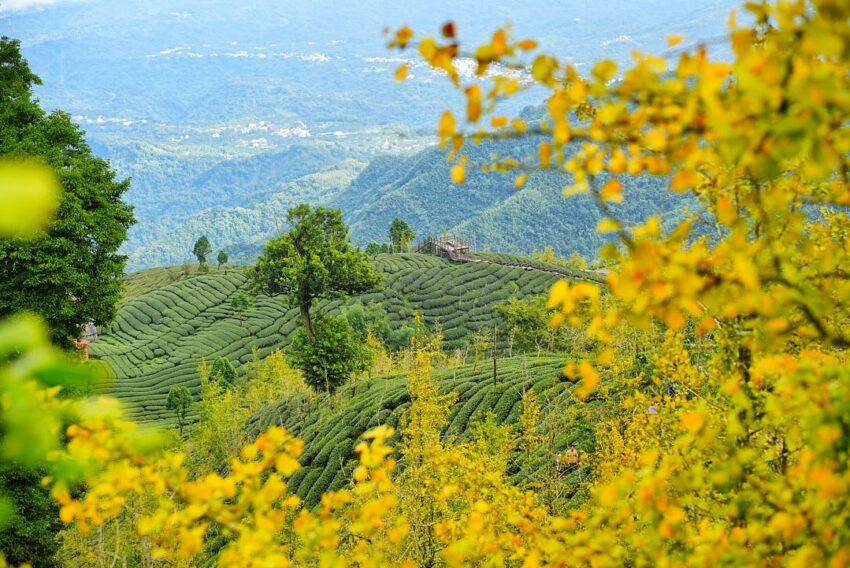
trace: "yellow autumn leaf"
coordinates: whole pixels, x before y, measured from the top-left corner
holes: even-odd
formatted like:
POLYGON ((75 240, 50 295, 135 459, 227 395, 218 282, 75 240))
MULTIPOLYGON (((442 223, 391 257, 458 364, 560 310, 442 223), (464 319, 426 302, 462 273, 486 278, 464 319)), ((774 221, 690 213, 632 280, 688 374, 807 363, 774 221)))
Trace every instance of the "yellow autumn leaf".
POLYGON ((459 185, 464 184, 466 180, 466 172, 464 166, 459 164, 457 164, 452 167, 451 172, 451 178, 453 183, 459 185))
POLYGON ((407 64, 403 64, 396 69, 394 76, 397 81, 403 81, 407 78, 409 69, 407 64))
POLYGON ((599 234, 605 234, 619 231, 621 228, 619 222, 611 218, 602 218, 597 225, 596 229, 599 234))
POLYGON ((600 190, 600 197, 604 202, 621 203, 623 202, 622 188, 623 187, 621 182, 615 179, 611 179, 604 184, 600 190))
POLYGON ((520 189, 524 186, 526 182, 528 177, 527 174, 520 174, 515 180, 514 184, 515 188, 516 189, 520 189))
POLYGON ((706 417, 704 413, 700 412, 689 412, 684 414, 680 418, 680 423, 683 428, 692 434, 697 432, 702 429, 706 421, 706 417))

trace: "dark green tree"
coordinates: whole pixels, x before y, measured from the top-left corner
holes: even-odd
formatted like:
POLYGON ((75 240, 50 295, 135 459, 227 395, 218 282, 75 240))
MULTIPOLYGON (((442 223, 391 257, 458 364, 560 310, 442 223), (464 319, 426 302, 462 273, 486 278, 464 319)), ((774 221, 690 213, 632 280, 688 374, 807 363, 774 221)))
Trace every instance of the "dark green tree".
POLYGON ((212 248, 208 238, 204 235, 197 240, 193 248, 193 254, 197 257, 199 264, 203 266, 206 265, 208 255, 212 254, 212 248))
POLYGON ((343 313, 354 331, 361 339, 365 339, 370 329, 388 348, 395 349, 406 347, 409 343, 410 335, 403 326, 396 333, 391 328, 388 315, 382 303, 376 302, 370 303, 366 307, 359 301, 344 309, 343 313))
POLYGON ((370 359, 370 353, 344 316, 333 317, 321 315, 315 318, 314 325, 315 335, 313 339, 308 338, 305 328, 299 328, 294 337, 289 350, 289 354, 293 365, 303 371, 305 380, 317 392, 325 391, 330 395, 354 373, 365 370, 368 366, 370 359))
POLYGON ((219 250, 217 257, 218 267, 220 270, 222 266, 228 263, 229 259, 229 256, 227 252, 223 250, 219 250))
POLYGON ((364 251, 367 255, 374 256, 381 253, 389 252, 388 245, 386 244, 380 244, 373 242, 369 242, 365 248, 364 251))
POLYGON ((210 379, 219 380, 224 386, 229 387, 233 386, 237 377, 237 372, 235 368, 227 358, 222 356, 215 359, 210 370, 210 379))
POLYGON ((533 296, 524 299, 514 298, 496 305, 495 309, 505 322, 508 333, 512 341, 512 346, 521 352, 531 352, 544 350, 555 351, 563 351, 570 348, 570 329, 566 326, 553 328, 549 323, 554 312, 546 307, 546 298, 542 296, 533 296))
POLYGON ((403 251, 407 251, 410 245, 413 241, 415 237, 415 234, 411 227, 403 220, 399 218, 395 218, 392 222, 389 231, 390 240, 394 248, 403 251))
POLYGON ((13 566, 29 563, 34 568, 51 568, 58 565, 55 555, 59 547, 57 535, 63 526, 58 513, 58 505, 51 495, 49 487, 44 487, 41 482, 46 473, 7 463, 0 466, 0 492, 9 498, 8 504, 11 505, 11 515, 0 527, 0 547, 9 563, 13 566))
POLYGON ((193 403, 193 398, 188 388, 181 386, 173 386, 168 393, 166 409, 173 411, 177 419, 180 436, 183 436, 186 419, 188 413, 193 403))
POLYGON ((254 311, 255 307, 255 297, 241 290, 234 295, 231 301, 231 305, 238 316, 242 318, 244 314, 254 311))
POLYGON ((282 295, 290 306, 299 308, 307 340, 312 342, 316 334, 312 323, 311 309, 315 301, 320 298, 338 297, 371 289, 379 284, 380 276, 374 269, 367 255, 351 245, 348 235, 348 229, 339 210, 320 207, 314 209, 305 203, 289 210, 286 217, 291 229, 268 242, 256 265, 247 271, 252 290, 270 295, 282 295))
POLYGON ((53 342, 67 348, 80 334, 80 326, 90 321, 102 326, 113 319, 122 288, 121 278, 127 258, 117 252, 134 220, 131 207, 121 200, 129 187, 129 180, 118 180, 107 162, 94 156, 81 131, 64 112, 45 113, 33 97, 32 87, 41 83, 20 54, 20 42, 4 37, 0 39, 0 158, 35 159, 52 166, 64 190, 57 216, 41 238, 30 241, 12 239, 0 241, 0 317, 25 310, 37 313, 49 321, 53 342))

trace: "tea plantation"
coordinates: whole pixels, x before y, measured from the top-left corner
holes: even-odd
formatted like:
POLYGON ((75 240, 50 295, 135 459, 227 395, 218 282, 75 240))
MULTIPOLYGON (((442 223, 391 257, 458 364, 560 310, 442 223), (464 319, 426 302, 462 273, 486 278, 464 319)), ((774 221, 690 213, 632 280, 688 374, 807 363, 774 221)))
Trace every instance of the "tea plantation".
MULTIPOLYGON (((252 431, 260 433, 273 424, 282 425, 305 441, 305 451, 301 461, 303 467, 290 479, 290 487, 312 508, 327 490, 343 487, 349 482, 356 462, 353 448, 366 430, 384 423, 398 428, 400 416, 410 404, 405 376, 379 377, 359 382, 354 388, 350 386, 342 393, 343 401, 335 408, 309 406, 297 399, 284 401, 268 406, 251 420, 252 431)), ((451 412, 450 423, 445 432, 446 437, 462 440, 468 437, 470 423, 492 410, 498 422, 516 423, 522 408, 523 390, 533 389, 542 408, 565 409, 577 409, 590 414, 597 413, 601 400, 578 404, 573 403, 573 385, 562 376, 565 357, 561 356, 515 357, 498 361, 498 382, 494 385, 490 363, 479 365, 477 371, 470 365, 433 373, 443 392, 455 392, 459 397, 451 412)), ((589 420, 576 420, 547 443, 550 455, 574 445, 583 452, 592 452, 594 443, 589 420)), ((518 455, 508 471, 513 477, 525 480, 546 471, 545 455, 538 455, 526 462, 518 455)), ((568 474, 577 478, 587 473, 580 468, 568 474)))
MULTIPOLYGON (((91 346, 91 354, 108 368, 114 380, 97 388, 120 399, 127 407, 128 414, 136 420, 160 420, 169 417, 165 405, 168 390, 175 385, 185 385, 196 395, 199 387, 197 369, 201 358, 227 357, 237 366, 249 361, 255 348, 261 357, 278 348, 285 347, 297 325, 297 312, 286 308, 278 298, 258 297, 255 311, 238 315, 231 305, 231 298, 245 286, 245 278, 238 268, 186 276, 175 267, 167 269, 156 269, 128 276, 128 293, 116 319, 91 346)), ((382 288, 348 300, 383 304, 394 330, 408 323, 414 311, 421 311, 427 324, 442 324, 448 347, 460 346, 476 330, 499 323, 493 305, 509 298, 545 293, 558 276, 552 273, 486 263, 454 264, 436 257, 413 254, 375 256, 376 268, 386 275, 382 288)), ((318 306, 331 311, 340 308, 340 300, 318 306)))

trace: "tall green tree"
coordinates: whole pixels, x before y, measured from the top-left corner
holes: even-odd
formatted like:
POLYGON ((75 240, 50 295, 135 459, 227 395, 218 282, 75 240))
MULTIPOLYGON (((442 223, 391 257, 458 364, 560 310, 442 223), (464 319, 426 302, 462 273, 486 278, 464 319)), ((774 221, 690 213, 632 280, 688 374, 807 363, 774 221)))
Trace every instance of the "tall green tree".
POLYGON ((212 248, 208 238, 204 235, 197 240, 193 248, 193 253, 197 258, 200 265, 206 265, 207 258, 212 252, 212 248))
POLYGON ((166 409, 173 411, 177 419, 180 436, 183 436, 187 415, 193 403, 193 399, 189 390, 184 386, 173 386, 168 393, 166 409))
POLYGON ((40 314, 49 322, 54 343, 68 348, 80 332, 80 326, 91 320, 101 326, 113 319, 122 286, 121 279, 127 258, 117 252, 134 220, 131 207, 122 201, 130 180, 119 180, 107 162, 94 156, 81 131, 64 112, 45 113, 33 97, 32 87, 41 83, 21 55, 19 41, 3 37, 0 41, 0 159, 31 159, 47 164, 55 171, 62 188, 62 195, 56 217, 37 240, 7 239, 0 242, 0 317, 25 310, 40 314))
POLYGON ((50 488, 44 487, 41 482, 47 472, 28 469, 15 464, 5 463, 0 466, 0 491, 9 496, 7 503, 10 507, 12 515, 0 525, 0 548, 9 563, 14 566, 28 562, 34 568, 50 568, 58 565, 55 556, 59 546, 57 535, 64 526, 59 517, 59 506, 50 494, 50 488))
POLYGON ((415 234, 411 227, 403 220, 399 218, 395 218, 391 224, 389 231, 390 240, 394 248, 397 248, 402 251, 407 251, 409 246, 413 241, 415 237, 415 234))
POLYGON ((218 268, 220 269, 223 265, 228 263, 229 259, 229 256, 227 252, 223 250, 220 250, 217 256, 218 268))
POLYGON ((295 334, 289 352, 293 365, 303 371, 305 382, 317 392, 325 391, 330 395, 354 373, 365 370, 370 364, 370 353, 359 336, 352 328, 345 316, 332 316, 321 315, 315 319, 315 336, 311 341, 307 336, 305 328, 300 328, 295 334))
POLYGON ((243 291, 239 291, 234 295, 231 301, 231 305, 237 315, 241 318, 246 314, 254 311, 256 305, 254 296, 243 291))
POLYGON ((237 377, 237 372, 234 366, 226 357, 222 356, 216 358, 213 363, 210 372, 210 378, 217 380, 224 386, 228 388, 233 386, 237 377))
POLYGON ((312 342, 316 336, 311 316, 311 309, 316 299, 336 297, 368 290, 379 284, 380 276, 374 269, 367 255, 352 246, 348 236, 348 229, 339 210, 320 207, 313 208, 305 203, 289 210, 286 217, 291 229, 268 242, 256 265, 247 271, 251 287, 255 292, 283 296, 290 306, 299 308, 307 341, 312 342))

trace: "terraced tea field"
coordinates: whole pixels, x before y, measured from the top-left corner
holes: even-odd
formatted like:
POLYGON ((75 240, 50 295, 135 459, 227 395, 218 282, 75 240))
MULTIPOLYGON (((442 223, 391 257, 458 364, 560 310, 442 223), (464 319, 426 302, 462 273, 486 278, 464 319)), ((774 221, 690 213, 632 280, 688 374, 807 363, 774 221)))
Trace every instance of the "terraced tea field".
MULTIPOLYGON (((196 395, 199 387, 197 368, 201 358, 227 357, 237 366, 249 361, 255 348, 261 357, 275 349, 285 347, 297 324, 297 312, 286 308, 278 298, 258 297, 256 311, 239 316, 230 305, 231 297, 245 286, 245 278, 237 268, 186 277, 178 267, 148 271, 128 276, 128 294, 114 323, 107 327, 91 348, 91 356, 102 361, 114 376, 114 382, 99 388, 125 402, 130 416, 138 420, 158 420, 168 417, 165 405, 168 390, 175 385, 185 385, 196 395)), ((441 323, 449 347, 459 346, 471 332, 499 322, 492 306, 509 298, 545 293, 558 276, 550 273, 485 263, 456 264, 431 256, 410 254, 406 255, 382 255, 375 258, 376 267, 385 275, 384 288, 350 299, 364 303, 381 302, 387 311, 391 326, 395 329, 408 322, 415 310, 421 311, 428 324, 441 323)), ((332 311, 340 306, 339 300, 319 306, 332 311)))
MULTIPOLYGON (((282 425, 305 441, 305 451, 301 461, 303 467, 291 478, 289 486, 311 507, 317 503, 322 493, 347 485, 356 464, 353 448, 365 431, 381 424, 388 424, 397 428, 400 416, 410 403, 405 376, 379 377, 357 383, 355 395, 349 386, 343 393, 343 402, 336 408, 305 408, 297 401, 285 401, 269 406, 251 421, 252 430, 259 434, 273 424, 282 425)), ((469 365, 434 373, 442 392, 454 392, 458 394, 445 435, 462 440, 468 436, 468 425, 491 410, 499 422, 516 423, 522 408, 522 392, 527 389, 534 390, 542 408, 573 409, 573 385, 562 376, 564 356, 543 357, 515 357, 498 361, 498 383, 493 385, 492 368, 484 365, 473 371, 473 366, 469 365)), ((572 445, 585 452, 593 451, 592 429, 581 426, 581 420, 566 428, 550 443, 552 452, 563 451, 572 445)), ((522 478, 545 471, 544 456, 538 456, 522 468, 515 462, 508 471, 515 477, 522 478)), ((596 411, 601 401, 590 401, 583 407, 588 416, 596 411)), ((568 474, 575 476, 584 475, 580 470, 568 474)))

